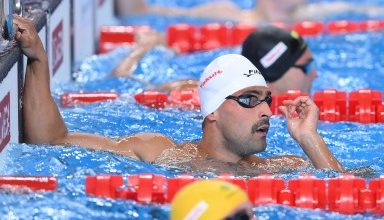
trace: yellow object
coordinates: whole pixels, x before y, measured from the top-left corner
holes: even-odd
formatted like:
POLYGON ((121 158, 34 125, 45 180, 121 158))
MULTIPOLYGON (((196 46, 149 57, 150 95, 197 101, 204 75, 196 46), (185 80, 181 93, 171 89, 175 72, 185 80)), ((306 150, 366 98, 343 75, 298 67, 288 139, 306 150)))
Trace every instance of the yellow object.
POLYGON ((211 220, 222 219, 231 213, 236 208, 240 205, 249 200, 247 194, 242 189, 237 186, 227 182, 219 180, 203 180, 194 182, 184 187, 177 193, 172 201, 171 208, 171 220, 211 220))

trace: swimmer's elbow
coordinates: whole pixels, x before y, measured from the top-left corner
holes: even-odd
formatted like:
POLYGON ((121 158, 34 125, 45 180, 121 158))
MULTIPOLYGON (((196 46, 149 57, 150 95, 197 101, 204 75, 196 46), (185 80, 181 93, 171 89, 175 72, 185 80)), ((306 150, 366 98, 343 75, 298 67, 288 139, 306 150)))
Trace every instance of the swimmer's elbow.
POLYGON ((58 145, 58 143, 68 135, 68 132, 65 126, 64 128, 59 128, 54 132, 31 132, 25 131, 24 134, 24 142, 28 144, 41 144, 58 145))

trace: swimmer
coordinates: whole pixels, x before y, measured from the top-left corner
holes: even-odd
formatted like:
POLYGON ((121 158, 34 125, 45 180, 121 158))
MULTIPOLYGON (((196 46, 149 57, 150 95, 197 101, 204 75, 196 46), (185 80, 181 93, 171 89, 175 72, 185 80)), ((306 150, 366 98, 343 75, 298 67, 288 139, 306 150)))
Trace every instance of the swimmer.
POLYGON ((170 219, 173 220, 185 219, 196 220, 202 220, 223 219, 228 220, 233 219, 252 220, 256 219, 251 208, 253 207, 246 193, 239 187, 230 183, 220 180, 212 180, 200 180, 189 184, 184 187, 177 193, 172 201, 170 219))
MULTIPOLYGON (((271 93, 263 77, 255 66, 246 58, 238 54, 231 54, 218 57, 207 66, 201 76, 198 89, 201 102, 201 113, 204 119, 202 124, 203 134, 201 141, 178 144, 170 138, 160 133, 141 133, 132 135, 115 140, 94 134, 75 132, 69 132, 51 95, 49 79, 48 59, 33 23, 29 20, 15 15, 14 22, 17 27, 15 38, 18 42, 22 51, 28 58, 23 97, 23 111, 24 139, 25 143, 59 145, 76 145, 92 149, 109 151, 148 162, 155 162, 160 157, 175 149, 185 153, 177 158, 181 160, 193 149, 191 158, 207 159, 211 158, 226 163, 248 163, 256 167, 264 167, 299 168, 306 164, 306 159, 298 156, 279 156, 268 158, 259 157, 255 154, 266 150, 266 138, 269 128, 269 120, 272 114, 269 105, 271 101, 271 93)), ((344 172, 344 168, 333 155, 318 132, 317 128, 319 109, 309 97, 299 97, 296 99, 283 102, 283 106, 279 107, 286 119, 289 134, 299 145, 316 169, 332 169, 344 172)))
MULTIPOLYGON (((242 45, 242 50, 241 54, 250 60, 260 71, 267 82, 272 94, 275 95, 286 93, 290 90, 299 90, 304 94, 310 94, 313 82, 317 76, 317 72, 314 65, 314 59, 311 51, 302 37, 295 32, 270 25, 265 25, 259 27, 246 38, 242 45), (269 59, 273 52, 278 50, 281 52, 273 59, 269 59), (267 58, 270 61, 266 62, 267 58)), ((131 77, 135 78, 132 72, 134 67, 145 53, 160 42, 164 42, 159 35, 154 34, 150 34, 142 37, 133 50, 114 70, 113 75, 121 77, 131 77), (149 49, 148 45, 152 46, 149 49)), ((198 81, 193 79, 188 80, 174 81, 159 86, 149 85, 151 89, 164 91, 168 91, 178 89, 185 89, 196 88, 198 85, 198 81)), ((144 81, 143 84, 150 84, 144 81)))
POLYGON ((295 89, 299 90, 305 94, 309 94, 314 80, 317 76, 317 73, 313 64, 314 60, 312 53, 302 37, 297 32, 283 29, 271 25, 267 26, 262 26, 248 36, 244 41, 242 45, 242 50, 241 54, 250 60, 261 72, 268 84, 268 87, 274 95, 279 94, 286 93, 290 90, 295 89))
POLYGON ((359 13, 371 16, 381 16, 384 11, 383 7, 373 4, 363 4, 358 5, 351 3, 340 1, 309 3, 304 0, 257 0, 255 8, 243 10, 232 2, 227 0, 221 0, 204 3, 190 8, 172 7, 157 5, 150 5, 146 4, 145 0, 133 0, 129 1, 123 0, 115 0, 116 16, 132 16, 145 13, 172 16, 185 16, 236 22, 241 22, 254 24, 262 22, 280 22, 291 23, 296 21, 309 20, 323 20, 332 15, 336 15, 342 13, 359 13))

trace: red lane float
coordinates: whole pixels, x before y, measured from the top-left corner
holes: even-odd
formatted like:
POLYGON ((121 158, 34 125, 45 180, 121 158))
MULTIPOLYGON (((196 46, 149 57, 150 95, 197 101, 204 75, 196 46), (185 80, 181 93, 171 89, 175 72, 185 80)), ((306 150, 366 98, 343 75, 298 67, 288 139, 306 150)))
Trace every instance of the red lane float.
POLYGON ((382 102, 382 96, 381 92, 369 89, 361 89, 363 90, 354 91, 349 94, 349 121, 358 122, 365 124, 369 123, 373 123, 377 122, 376 119, 376 115, 377 111, 382 102))
POLYGON ((317 36, 323 33, 324 29, 324 25, 322 22, 310 21, 302 21, 304 22, 299 22, 293 25, 293 30, 294 30, 302 36, 317 36))
POLYGON ((228 46, 230 41, 229 40, 230 35, 228 27, 226 25, 218 23, 209 23, 211 24, 204 25, 200 27, 201 43, 201 48, 203 51, 216 49, 228 46))
POLYGON ((337 178, 330 179, 328 182, 328 194, 329 210, 339 212, 345 214, 354 214, 364 212, 366 208, 362 204, 361 199, 362 201, 361 192, 366 189, 366 183, 364 179, 355 177, 351 174, 345 174, 337 178))
POLYGON ((324 25, 322 22, 312 21, 302 21, 304 22, 299 22, 293 25, 293 30, 294 30, 302 36, 305 37, 317 36, 323 33, 324 29, 324 25))
POLYGON ((374 179, 369 182, 369 188, 371 191, 372 199, 372 203, 368 206, 370 207, 372 212, 382 215, 384 215, 384 176, 382 176, 378 179, 374 179))
MULTIPOLYGON (((271 175, 262 175, 247 179, 233 176, 229 174, 223 174, 216 178, 233 183, 239 186, 248 193, 250 200, 254 205, 277 204, 287 205, 302 208, 307 208, 314 209, 319 208, 339 212, 345 214, 352 214, 368 212, 384 215, 384 177, 370 180, 368 188, 365 179, 356 177, 351 174, 344 174, 336 178, 324 179, 319 179, 311 175, 304 175, 297 178, 289 180, 287 184, 282 178, 275 178, 271 175)), ((121 175, 108 175, 90 176, 86 177, 86 194, 99 197, 125 199, 134 200, 143 203, 161 203, 171 202, 175 194, 183 187, 199 179, 187 174, 172 178, 167 178, 161 175, 149 174, 140 174, 138 175, 131 175, 124 179, 121 175)))
POLYGON ((182 53, 186 53, 191 52, 195 49, 194 41, 196 30, 197 29, 193 26, 188 24, 180 23, 181 24, 176 24, 168 26, 167 31, 167 45, 172 48, 174 48, 177 52, 182 53))
POLYGON ((233 26, 229 26, 225 24, 221 23, 209 23, 204 25, 198 26, 182 23, 180 24, 175 24, 168 26, 167 31, 167 42, 168 46, 173 48, 177 51, 181 53, 185 53, 199 51, 203 50, 203 51, 221 48, 223 47, 240 45, 243 41, 252 31, 256 29, 256 26, 252 25, 244 24, 240 23, 233 26))
POLYGON ((319 179, 311 175, 305 175, 300 177, 297 179, 293 179, 288 182, 288 189, 292 192, 294 200, 293 206, 303 208, 309 208, 313 209, 317 208, 326 209, 326 181, 322 179, 319 179))
POLYGON ((34 191, 43 190, 48 191, 52 191, 57 189, 57 185, 58 185, 56 177, 42 176, 1 176, 0 179, 0 187, 10 186, 13 187, 20 187, 27 188, 34 191))
POLYGON ((360 25, 358 22, 345 20, 341 20, 337 21, 333 21, 329 22, 327 26, 327 30, 329 34, 340 34, 351 33, 359 31, 361 31, 360 26, 360 25))
POLYGON ((185 89, 181 90, 175 90, 171 91, 169 97, 170 105, 176 107, 181 108, 185 108, 193 110, 194 109, 196 110, 200 108, 200 100, 199 96, 198 91, 197 89, 185 89))
POLYGON ((279 178, 275 178, 271 175, 261 175, 261 176, 250 178, 248 181, 248 194, 251 202, 256 205, 273 204, 278 204, 276 203, 284 204, 283 198, 279 198, 279 192, 285 188, 285 184, 284 180, 279 178))
POLYGON ((135 100, 140 104, 153 108, 162 109, 169 107, 186 109, 195 110, 200 108, 200 102, 198 93, 197 89, 184 89, 182 90, 175 90, 171 91, 169 97, 166 93, 150 90, 146 91, 142 93, 139 93, 134 96, 135 100))
POLYGON ((378 20, 368 20, 366 21, 362 21, 360 24, 360 29, 363 31, 379 31, 384 30, 384 21, 378 20))
POLYGON ((66 93, 62 94, 60 98, 60 102, 62 107, 72 107, 77 104, 88 104, 92 103, 105 101, 110 100, 114 100, 118 98, 119 94, 115 92, 80 92, 76 93, 66 93))
POLYGON ((249 34, 256 30, 256 27, 257 26, 244 23, 240 23, 236 25, 235 24, 232 28, 231 37, 231 46, 237 46, 242 44, 244 40, 248 37, 249 34))
POLYGON ((164 109, 166 105, 167 102, 168 104, 168 97, 166 93, 156 91, 152 90, 149 90, 142 93, 135 94, 134 97, 136 101, 138 103, 148 107, 160 109, 164 109))
MULTIPOLYGON (((351 121, 365 124, 370 123, 384 123, 384 102, 382 102, 382 94, 379 90, 364 89, 353 91, 348 94, 344 91, 338 91, 334 89, 327 89, 325 90, 315 92, 313 96, 314 101, 318 107, 320 112, 319 119, 321 120, 333 122, 346 121, 351 121)), ((286 94, 272 95, 273 98, 272 103, 270 108, 273 114, 282 114, 278 110, 278 106, 281 106, 284 100, 293 100, 300 96, 310 96, 307 94, 303 94, 298 90, 289 90, 286 94)))
POLYGON ((346 92, 340 91, 334 90, 336 89, 329 89, 325 90, 314 93, 314 101, 318 107, 320 111, 320 120, 330 121, 331 122, 346 121, 347 119, 347 99, 346 92))
POLYGON ((231 174, 221 174, 217 179, 229 182, 233 184, 238 186, 239 187, 244 190, 247 190, 247 182, 244 178, 236 177, 231 174))
POLYGON ((99 53, 105 53, 122 46, 132 45, 135 41, 135 38, 137 34, 152 31, 151 27, 143 25, 144 26, 105 26, 101 27, 99 39, 99 53))

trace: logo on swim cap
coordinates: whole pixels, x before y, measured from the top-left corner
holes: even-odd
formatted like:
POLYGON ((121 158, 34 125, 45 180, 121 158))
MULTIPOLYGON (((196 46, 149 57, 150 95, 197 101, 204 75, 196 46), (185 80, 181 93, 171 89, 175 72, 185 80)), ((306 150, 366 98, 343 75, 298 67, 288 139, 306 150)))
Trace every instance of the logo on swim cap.
POLYGON ((260 62, 263 66, 264 68, 268 68, 272 65, 285 53, 288 48, 288 46, 282 42, 278 42, 265 56, 261 57, 260 62))
POLYGON ((205 117, 216 110, 225 100, 227 96, 245 88, 255 86, 261 86, 268 87, 263 77, 260 72, 248 59, 241 55, 237 54, 227 54, 219 57, 212 61, 205 69, 202 75, 201 75, 198 89, 200 98, 202 115, 205 117))
POLYGON ((259 70, 257 69, 253 69, 249 70, 249 73, 245 74, 247 73, 243 74, 248 77, 249 77, 256 74, 261 74, 259 70))
POLYGON ((214 72, 203 80, 204 81, 200 84, 200 88, 204 87, 204 86, 209 80, 213 78, 217 75, 222 73, 224 71, 220 70, 218 70, 214 72))

